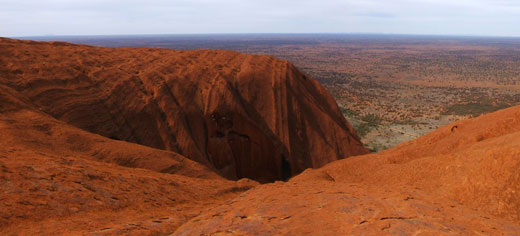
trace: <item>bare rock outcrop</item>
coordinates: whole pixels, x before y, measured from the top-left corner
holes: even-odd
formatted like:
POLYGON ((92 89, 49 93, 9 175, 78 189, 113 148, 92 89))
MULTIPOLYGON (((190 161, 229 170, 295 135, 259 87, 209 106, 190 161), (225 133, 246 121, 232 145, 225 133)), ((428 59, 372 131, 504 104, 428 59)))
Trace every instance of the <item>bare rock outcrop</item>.
POLYGON ((299 72, 290 63, 263 56, 245 55, 227 51, 177 51, 157 49, 109 49, 60 43, 43 43, 0 39, 0 235, 454 235, 520 235, 520 107, 515 107, 445 126, 425 136, 380 153, 341 158, 366 152, 330 96, 315 82, 299 72), (249 177, 264 182, 288 178, 308 167, 321 167, 316 169, 307 169, 286 182, 278 181, 261 185, 249 179, 227 180, 212 170, 231 179, 249 177))
POLYGON ((502 235, 520 235, 520 171, 520 106, 448 125, 422 137, 381 153, 358 156, 334 162, 319 169, 307 170, 289 181, 259 186, 234 199, 232 203, 205 212, 177 229, 174 235, 208 235, 229 232, 240 235, 270 234, 293 235, 502 235), (456 125, 458 130, 452 132, 451 128, 456 125))
POLYGON ((307 168, 315 168, 345 157, 367 153, 355 132, 342 115, 336 103, 326 90, 315 81, 298 71, 291 63, 266 56, 246 55, 233 52, 208 50, 180 51, 161 49, 131 48, 111 49, 56 42, 48 43, 0 39, 0 84, 21 93, 28 103, 60 120, 91 132, 111 138, 140 144, 155 148, 173 151, 214 169, 229 179, 250 178, 265 182, 289 178, 307 168))

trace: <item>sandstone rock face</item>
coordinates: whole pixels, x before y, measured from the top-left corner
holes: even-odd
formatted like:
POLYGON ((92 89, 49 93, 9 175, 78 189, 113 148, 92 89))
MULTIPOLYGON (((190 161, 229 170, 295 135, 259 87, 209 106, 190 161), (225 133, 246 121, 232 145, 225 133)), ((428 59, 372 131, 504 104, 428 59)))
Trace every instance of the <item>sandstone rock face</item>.
POLYGON ((115 139, 141 144, 155 148, 173 151, 212 168, 229 179, 251 178, 264 182, 288 178, 310 167, 320 167, 332 161, 354 155, 367 153, 354 131, 342 115, 332 97, 315 81, 302 74, 289 62, 266 56, 245 55, 229 51, 200 50, 196 51, 181 51, 137 48, 111 49, 60 43, 45 43, 0 39, 0 85, 22 94, 25 100, 36 108, 60 120, 91 132, 115 139))
POLYGON ((376 155, 368 155, 337 163, 332 163, 326 167, 326 171, 341 181, 393 186, 400 185, 410 186, 443 198, 453 199, 461 204, 477 210, 518 222, 520 218, 520 153, 520 107, 517 106, 475 118, 461 121, 442 127, 427 135, 376 155))
POLYGON ((337 157, 316 159, 310 154, 322 152, 332 156, 349 150, 333 140, 346 137, 344 142, 353 144, 351 126, 335 115, 340 113, 327 95, 317 96, 323 89, 286 63, 267 57, 247 56, 230 52, 200 51, 188 52, 148 49, 106 49, 57 43, 36 43, 1 39, 0 47, 0 235, 520 235, 520 107, 515 107, 443 127, 425 136, 381 153, 356 156, 333 162, 318 169, 308 169, 286 182, 277 181, 261 185, 249 179, 227 180, 211 170, 216 169, 232 178, 253 173, 261 181, 279 179, 299 171, 299 160, 311 166, 318 166, 337 157), (177 69, 183 80, 159 71, 171 68, 162 64, 171 61, 187 63, 177 69), (230 66, 242 62, 234 75, 226 66, 213 66, 227 58, 230 66), (197 162, 171 150, 193 154, 197 162), (258 66, 271 76, 257 74, 258 66), (139 54, 147 66, 137 63, 139 54), (221 67, 216 74, 206 72, 221 67), (136 68, 137 72, 131 75, 127 72, 136 68))
POLYGON ((197 235, 227 233, 241 235, 270 234, 293 235, 502 235, 520 235, 520 171, 520 106, 504 110, 448 125, 418 139, 381 153, 353 157, 331 163, 319 169, 305 171, 288 182, 278 182, 257 187, 234 199, 230 205, 224 205, 205 212, 177 229, 174 235, 197 235))
POLYGON ((168 234, 205 208, 214 207, 256 185, 254 181, 243 180, 235 182, 224 179, 206 167, 175 153, 126 142, 118 141, 84 131, 55 119, 32 106, 17 92, 4 87, 0 91, 0 235, 93 235, 168 234))

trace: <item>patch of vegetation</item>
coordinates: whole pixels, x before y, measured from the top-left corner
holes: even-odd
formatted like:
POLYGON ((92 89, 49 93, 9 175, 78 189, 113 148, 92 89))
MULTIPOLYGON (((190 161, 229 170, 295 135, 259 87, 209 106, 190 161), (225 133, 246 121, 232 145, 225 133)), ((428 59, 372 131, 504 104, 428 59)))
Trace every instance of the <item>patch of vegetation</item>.
POLYGON ((355 113, 355 111, 348 108, 340 107, 340 109, 344 116, 349 117, 357 117, 358 115, 356 111, 355 113))
POLYGON ((359 118, 363 122, 361 122, 353 127, 356 131, 359 136, 363 137, 375 128, 377 128, 381 123, 381 119, 377 116, 373 114, 368 114, 359 118))
POLYGON ((366 115, 361 117, 361 120, 368 123, 368 124, 372 125, 376 125, 376 126, 380 124, 381 123, 381 119, 377 116, 373 114, 368 114, 366 115))
POLYGON ((362 138, 371 131, 373 127, 371 127, 367 124, 365 123, 361 123, 358 125, 356 125, 353 127, 357 134, 362 138))
POLYGON ((370 144, 365 147, 372 153, 377 153, 384 150, 388 149, 388 147, 384 145, 378 144, 377 144, 373 143, 375 144, 370 144))
POLYGON ((402 125, 412 125, 425 124, 424 122, 420 122, 410 119, 406 119, 408 120, 398 120, 393 122, 393 124, 402 125))
POLYGON ((443 114, 446 115, 461 115, 459 116, 469 115, 473 117, 479 116, 479 115, 493 112, 502 109, 507 108, 507 105, 502 104, 498 105, 494 105, 491 103, 486 102, 482 103, 472 103, 460 104, 456 104, 449 106, 444 110, 443 114))

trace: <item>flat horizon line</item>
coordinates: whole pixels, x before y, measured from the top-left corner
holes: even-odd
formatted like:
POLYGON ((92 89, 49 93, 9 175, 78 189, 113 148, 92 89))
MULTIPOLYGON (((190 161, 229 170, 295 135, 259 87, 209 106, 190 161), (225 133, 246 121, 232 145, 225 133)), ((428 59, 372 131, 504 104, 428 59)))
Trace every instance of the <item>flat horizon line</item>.
POLYGON ((375 33, 353 32, 348 33, 346 32, 316 32, 314 33, 177 33, 155 34, 88 34, 66 35, 68 34, 60 35, 41 35, 19 36, 0 36, 1 37, 16 39, 47 38, 52 38, 67 37, 71 38, 78 37, 143 37, 166 36, 237 36, 260 35, 287 36, 295 36, 318 35, 333 35, 356 36, 386 36, 409 37, 434 37, 457 38, 497 38, 520 39, 520 36, 511 36, 489 35, 471 35, 439 34, 416 34, 394 33, 375 33))

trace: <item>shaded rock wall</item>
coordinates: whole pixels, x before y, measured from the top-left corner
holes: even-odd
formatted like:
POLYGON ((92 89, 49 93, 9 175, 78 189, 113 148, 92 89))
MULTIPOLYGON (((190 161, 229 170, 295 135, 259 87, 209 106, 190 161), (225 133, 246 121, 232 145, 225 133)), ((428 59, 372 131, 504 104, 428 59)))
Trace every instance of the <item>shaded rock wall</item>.
POLYGON ((0 83, 25 95, 27 100, 43 111, 63 121, 81 128, 110 138, 127 141, 176 152, 213 168, 224 176, 233 179, 246 177, 262 181, 270 181, 286 178, 311 167, 319 167, 329 162, 349 156, 367 153, 354 131, 342 115, 332 97, 316 82, 300 72, 289 62, 266 56, 245 55, 229 51, 200 50, 192 51, 134 48, 113 49, 58 43, 43 43, 2 39, 0 43, 0 83))

